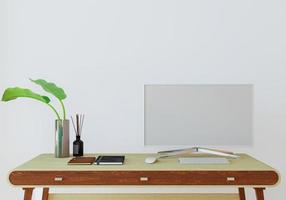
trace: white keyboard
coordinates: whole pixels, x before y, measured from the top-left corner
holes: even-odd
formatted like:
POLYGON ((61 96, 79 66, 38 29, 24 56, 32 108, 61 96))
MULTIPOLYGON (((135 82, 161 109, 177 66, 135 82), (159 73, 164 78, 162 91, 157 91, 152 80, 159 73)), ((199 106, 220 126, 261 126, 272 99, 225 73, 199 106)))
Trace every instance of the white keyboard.
POLYGON ((201 165, 207 164, 205 165, 216 164, 228 164, 230 163, 228 159, 227 158, 215 157, 181 157, 183 158, 178 158, 180 164, 196 164, 201 165))

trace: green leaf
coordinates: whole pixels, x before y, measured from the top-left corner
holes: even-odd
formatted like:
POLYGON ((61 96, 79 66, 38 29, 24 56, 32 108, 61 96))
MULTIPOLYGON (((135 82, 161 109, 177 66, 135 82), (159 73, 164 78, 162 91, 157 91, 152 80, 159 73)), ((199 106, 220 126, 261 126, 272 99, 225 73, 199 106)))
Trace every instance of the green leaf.
POLYGON ((54 83, 48 82, 42 79, 35 80, 29 79, 33 82, 41 86, 45 91, 54 95, 60 102, 62 107, 63 113, 63 119, 66 119, 66 112, 65 107, 62 101, 63 100, 67 97, 63 89, 58 87, 54 83))
POLYGON ((20 97, 23 97, 35 99, 48 104, 50 101, 49 97, 40 95, 31 91, 31 90, 23 88, 15 87, 13 88, 7 88, 4 92, 3 96, 2 97, 2 101, 8 101, 16 99, 20 97))
POLYGON ((29 79, 33 82, 39 85, 47 92, 52 94, 57 98, 60 100, 62 100, 66 98, 67 97, 63 89, 61 88, 60 88, 53 83, 45 81, 46 80, 40 79, 35 80, 29 79))

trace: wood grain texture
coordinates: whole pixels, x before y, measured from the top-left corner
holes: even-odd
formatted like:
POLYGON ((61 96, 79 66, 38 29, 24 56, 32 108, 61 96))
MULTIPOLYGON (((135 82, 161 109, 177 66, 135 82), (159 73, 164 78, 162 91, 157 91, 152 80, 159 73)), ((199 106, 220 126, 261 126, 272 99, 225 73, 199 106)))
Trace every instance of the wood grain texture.
POLYGON ((245 191, 246 190, 242 187, 240 187, 239 190, 239 194, 240 200, 246 200, 245 191))
POLYGON ((9 175, 10 182, 15 185, 274 185, 278 180, 278 176, 276 172, 272 171, 194 171, 123 171, 14 171, 9 175))
POLYGON ((34 188, 23 188, 24 192, 24 200, 31 200, 32 198, 32 196, 34 188))
POLYGON ((265 188, 253 188, 255 189, 256 197, 257 200, 264 200, 264 192, 265 188))
POLYGON ((48 200, 49 194, 49 188, 45 188, 47 187, 43 188, 42 196, 42 200, 48 200))
POLYGON ((152 200, 239 200, 239 198, 238 194, 51 194, 49 198, 49 200, 147 200, 145 199, 152 200))

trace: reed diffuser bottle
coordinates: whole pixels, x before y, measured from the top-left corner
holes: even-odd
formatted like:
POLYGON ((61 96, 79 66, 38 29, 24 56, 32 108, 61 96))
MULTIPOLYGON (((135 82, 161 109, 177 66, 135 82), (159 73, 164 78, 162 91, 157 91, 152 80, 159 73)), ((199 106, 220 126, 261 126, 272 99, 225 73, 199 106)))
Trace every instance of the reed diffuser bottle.
POLYGON ((73 125, 76 135, 76 139, 73 143, 73 156, 83 156, 84 152, 83 150, 84 146, 84 144, 82 140, 81 139, 82 128, 84 120, 84 115, 81 114, 81 115, 76 114, 76 126, 73 119, 72 117, 71 117, 73 125))
POLYGON ((84 146, 82 139, 81 141, 79 134, 78 136, 77 134, 76 139, 73 143, 73 156, 83 156, 83 144, 84 146))

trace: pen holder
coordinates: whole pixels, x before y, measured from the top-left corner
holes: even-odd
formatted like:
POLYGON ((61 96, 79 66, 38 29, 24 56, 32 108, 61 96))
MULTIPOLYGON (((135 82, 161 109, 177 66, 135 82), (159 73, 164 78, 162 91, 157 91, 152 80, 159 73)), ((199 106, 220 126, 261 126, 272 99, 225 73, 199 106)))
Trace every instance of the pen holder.
POLYGON ((69 157, 69 120, 56 120, 55 123, 55 157, 58 158, 69 157))

